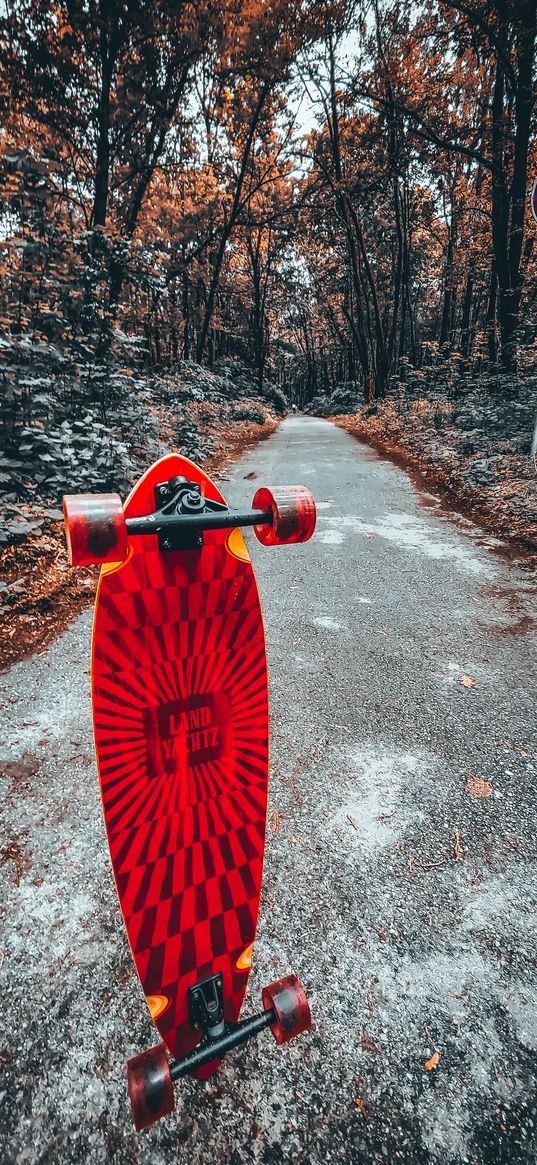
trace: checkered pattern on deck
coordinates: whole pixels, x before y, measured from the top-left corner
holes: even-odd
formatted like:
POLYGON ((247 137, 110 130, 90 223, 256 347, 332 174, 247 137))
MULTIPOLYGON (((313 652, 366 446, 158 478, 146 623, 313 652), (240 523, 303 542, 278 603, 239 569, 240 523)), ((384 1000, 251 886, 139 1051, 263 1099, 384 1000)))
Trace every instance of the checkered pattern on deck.
MULTIPOLYGON (((254 939, 262 873, 267 791, 268 735, 267 686, 263 629, 255 580, 250 564, 230 555, 225 544, 226 532, 208 533, 203 551, 162 555, 154 538, 133 539, 134 555, 118 570, 102 573, 95 621, 93 661, 94 723, 105 819, 118 891, 133 953, 145 995, 165 995, 170 1002, 155 1023, 173 1055, 178 1056, 191 1049, 196 1040, 187 1022, 187 989, 192 983, 219 970, 223 972, 227 1019, 237 1019, 246 986, 247 969, 237 970, 237 960, 254 939)), ((152 485, 182 471, 171 457, 145 489, 142 513, 153 509, 152 485)), ((136 504, 139 486, 130 502, 136 504)))

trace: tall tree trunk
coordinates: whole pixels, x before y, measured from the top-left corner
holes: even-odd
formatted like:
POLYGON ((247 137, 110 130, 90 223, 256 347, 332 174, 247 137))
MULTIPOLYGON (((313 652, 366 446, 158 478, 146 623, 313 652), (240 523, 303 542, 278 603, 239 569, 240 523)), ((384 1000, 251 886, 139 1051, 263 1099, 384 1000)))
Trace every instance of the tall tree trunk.
POLYGON ((271 249, 271 238, 272 232, 269 226, 268 231, 264 271, 262 260, 263 227, 258 229, 255 243, 250 227, 247 242, 253 286, 253 311, 251 321, 253 360, 258 386, 261 392, 263 383, 267 352, 266 300, 272 260, 271 249))
POLYGON ((523 278, 521 263, 524 229, 527 176, 532 114, 534 99, 532 81, 536 28, 536 9, 534 0, 525 0, 519 7, 520 28, 518 50, 518 73, 515 100, 515 134, 513 168, 510 194, 509 267, 509 287, 503 294, 502 317, 502 363, 507 367, 516 366, 516 343, 523 278))
MULTIPOLYGON (((511 182, 508 189, 505 162, 508 145, 506 140, 505 79, 504 64, 498 53, 492 105, 492 227, 499 296, 500 352, 502 366, 510 371, 516 368, 517 358, 516 344, 523 275, 521 261, 524 227, 527 172, 532 110, 533 106, 532 75, 535 45, 536 23, 534 0, 522 0, 518 7, 517 65, 514 98, 515 125, 513 166, 511 182)), ((505 55, 510 50, 506 10, 498 5, 501 20, 498 37, 505 55)))
POLYGON ((183 328, 183 358, 187 361, 190 357, 190 308, 189 285, 188 275, 185 269, 182 278, 182 306, 183 328))
POLYGON ((462 355, 465 359, 469 356, 470 344, 470 321, 473 298, 474 281, 472 268, 470 268, 467 273, 464 298, 463 303, 461 325, 461 351, 462 355))
POLYGON ((497 307, 497 288, 498 284, 495 259, 493 259, 491 267, 485 327, 487 337, 488 357, 491 364, 496 365, 498 356, 497 341, 496 313, 497 307))
POLYGON ((101 0, 99 7, 100 24, 99 41, 100 65, 101 69, 99 98, 97 112, 97 138, 94 183, 94 197, 91 218, 92 227, 105 227, 107 218, 110 176, 110 98, 112 79, 119 47, 118 19, 117 13, 112 16, 112 24, 109 26, 107 6, 105 0, 101 0))
MULTIPOLYGON (((191 64, 190 60, 182 68, 177 79, 175 68, 170 67, 163 84, 163 107, 154 117, 145 136, 145 155, 138 169, 139 176, 124 218, 123 237, 129 241, 133 238, 142 206, 150 183, 164 148, 168 132, 187 84, 191 64)), ((126 273, 125 261, 112 256, 110 266, 109 298, 111 307, 116 310, 126 273)))
POLYGON ((211 278, 204 317, 198 339, 196 361, 202 362, 205 347, 214 309, 216 296, 226 248, 236 223, 239 213, 250 154, 256 131, 262 111, 271 89, 271 84, 266 83, 261 89, 250 123, 241 159, 240 167, 229 217, 224 223, 211 278))
POLYGON ((457 211, 452 195, 451 206, 451 216, 448 234, 448 241, 444 272, 444 287, 440 334, 439 343, 441 349, 450 341, 453 310, 454 282, 454 268, 455 246, 457 227, 457 211))

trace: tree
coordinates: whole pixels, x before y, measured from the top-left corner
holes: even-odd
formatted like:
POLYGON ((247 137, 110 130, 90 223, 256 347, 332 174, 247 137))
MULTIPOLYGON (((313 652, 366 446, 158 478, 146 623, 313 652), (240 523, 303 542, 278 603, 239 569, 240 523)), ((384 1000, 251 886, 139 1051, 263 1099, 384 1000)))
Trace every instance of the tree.
POLYGON ((264 146, 273 131, 274 119, 281 104, 277 91, 289 78, 291 66, 304 43, 318 35, 313 14, 306 8, 296 8, 284 0, 267 5, 261 0, 252 0, 249 5, 241 7, 227 25, 210 99, 221 134, 211 133, 211 112, 209 102, 204 103, 204 118, 208 137, 215 145, 208 147, 212 165, 220 170, 220 185, 225 192, 222 204, 222 219, 211 267, 205 310, 197 342, 197 360, 202 361, 213 315, 226 249, 242 215, 256 191, 269 181, 271 161, 264 146), (267 163, 262 167, 256 169, 256 160, 267 163))
MULTIPOLYGON (((487 5, 443 0, 443 19, 438 17, 435 6, 429 8, 416 27, 415 35, 403 44, 403 54, 393 72, 393 94, 391 102, 405 121, 409 137, 435 146, 440 151, 467 159, 490 176, 490 205, 494 262, 494 283, 498 282, 502 365, 508 369, 516 366, 516 345, 523 280, 522 254, 524 234, 527 176, 534 97, 532 81, 535 55, 536 11, 534 0, 488 0, 487 5), (452 99, 454 89, 458 99, 455 104, 452 99)), ((370 84, 362 91, 380 108, 387 108, 387 98, 378 85, 370 84)), ((495 307, 495 295, 489 300, 495 307)))
MULTIPOLYGON (((175 127, 192 69, 204 50, 210 34, 221 27, 226 10, 208 3, 166 2, 150 5, 120 0, 66 0, 52 7, 44 0, 22 0, 0 21, 0 31, 11 84, 12 110, 32 120, 42 148, 53 146, 55 157, 65 168, 64 198, 78 206, 87 228, 93 232, 91 254, 103 249, 106 236, 128 243, 133 237, 145 197, 164 150, 171 128, 175 127)), ((109 248, 109 299, 116 305, 125 275, 127 247, 109 248)))

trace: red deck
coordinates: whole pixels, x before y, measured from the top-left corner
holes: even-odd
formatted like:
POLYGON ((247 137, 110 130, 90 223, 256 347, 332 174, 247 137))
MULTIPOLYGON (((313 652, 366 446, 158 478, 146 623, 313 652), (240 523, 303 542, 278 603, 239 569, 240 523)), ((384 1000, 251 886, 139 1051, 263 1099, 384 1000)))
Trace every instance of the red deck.
MULTIPOLYGON (((92 680, 95 736, 105 820, 117 887, 135 963, 157 1027, 174 1057, 188 1052, 198 1040, 188 1024, 187 987, 215 971, 223 972, 226 1020, 237 1020, 245 991, 259 906, 266 814, 268 754, 267 677, 263 626, 255 579, 240 531, 207 532, 203 550, 160 554, 156 536, 131 537, 126 562, 102 569, 94 619, 92 680)), ((224 500, 212 482, 193 463, 174 455, 161 459, 138 483, 125 506, 128 518, 154 510, 154 484, 180 474, 203 483, 207 497, 224 500)))

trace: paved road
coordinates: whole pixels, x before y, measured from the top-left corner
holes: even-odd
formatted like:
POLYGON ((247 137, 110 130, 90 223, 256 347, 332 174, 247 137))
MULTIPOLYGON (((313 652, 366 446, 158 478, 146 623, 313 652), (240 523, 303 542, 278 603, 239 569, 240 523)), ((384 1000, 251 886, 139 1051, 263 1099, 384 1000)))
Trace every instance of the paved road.
POLYGON ((326 422, 295 417, 235 466, 224 486, 232 500, 248 501, 256 484, 303 481, 313 489, 319 502, 318 534, 306 547, 266 550, 251 540, 266 617, 272 700, 272 774, 269 835, 261 918, 249 999, 256 1005, 261 984, 293 968, 309 987, 315 1015, 315 1033, 279 1050, 266 1035, 232 1056, 212 1082, 182 1084, 176 1116, 138 1138, 130 1128, 122 1074, 126 1058, 155 1041, 122 932, 106 854, 92 749, 88 685, 89 611, 45 654, 16 666, 0 683, 7 716, 0 768, 3 805, 2 1030, 1 1065, 5 1074, 0 1155, 3 1162, 228 1165, 325 1165, 329 1162, 476 1165, 533 1163, 537 1155, 537 976, 535 848, 536 770, 531 737, 531 582, 526 564, 511 560, 474 526, 445 512, 434 496, 417 494, 405 473, 326 422), (492 792, 485 798, 466 791, 469 776, 489 783, 473 789, 492 792))

